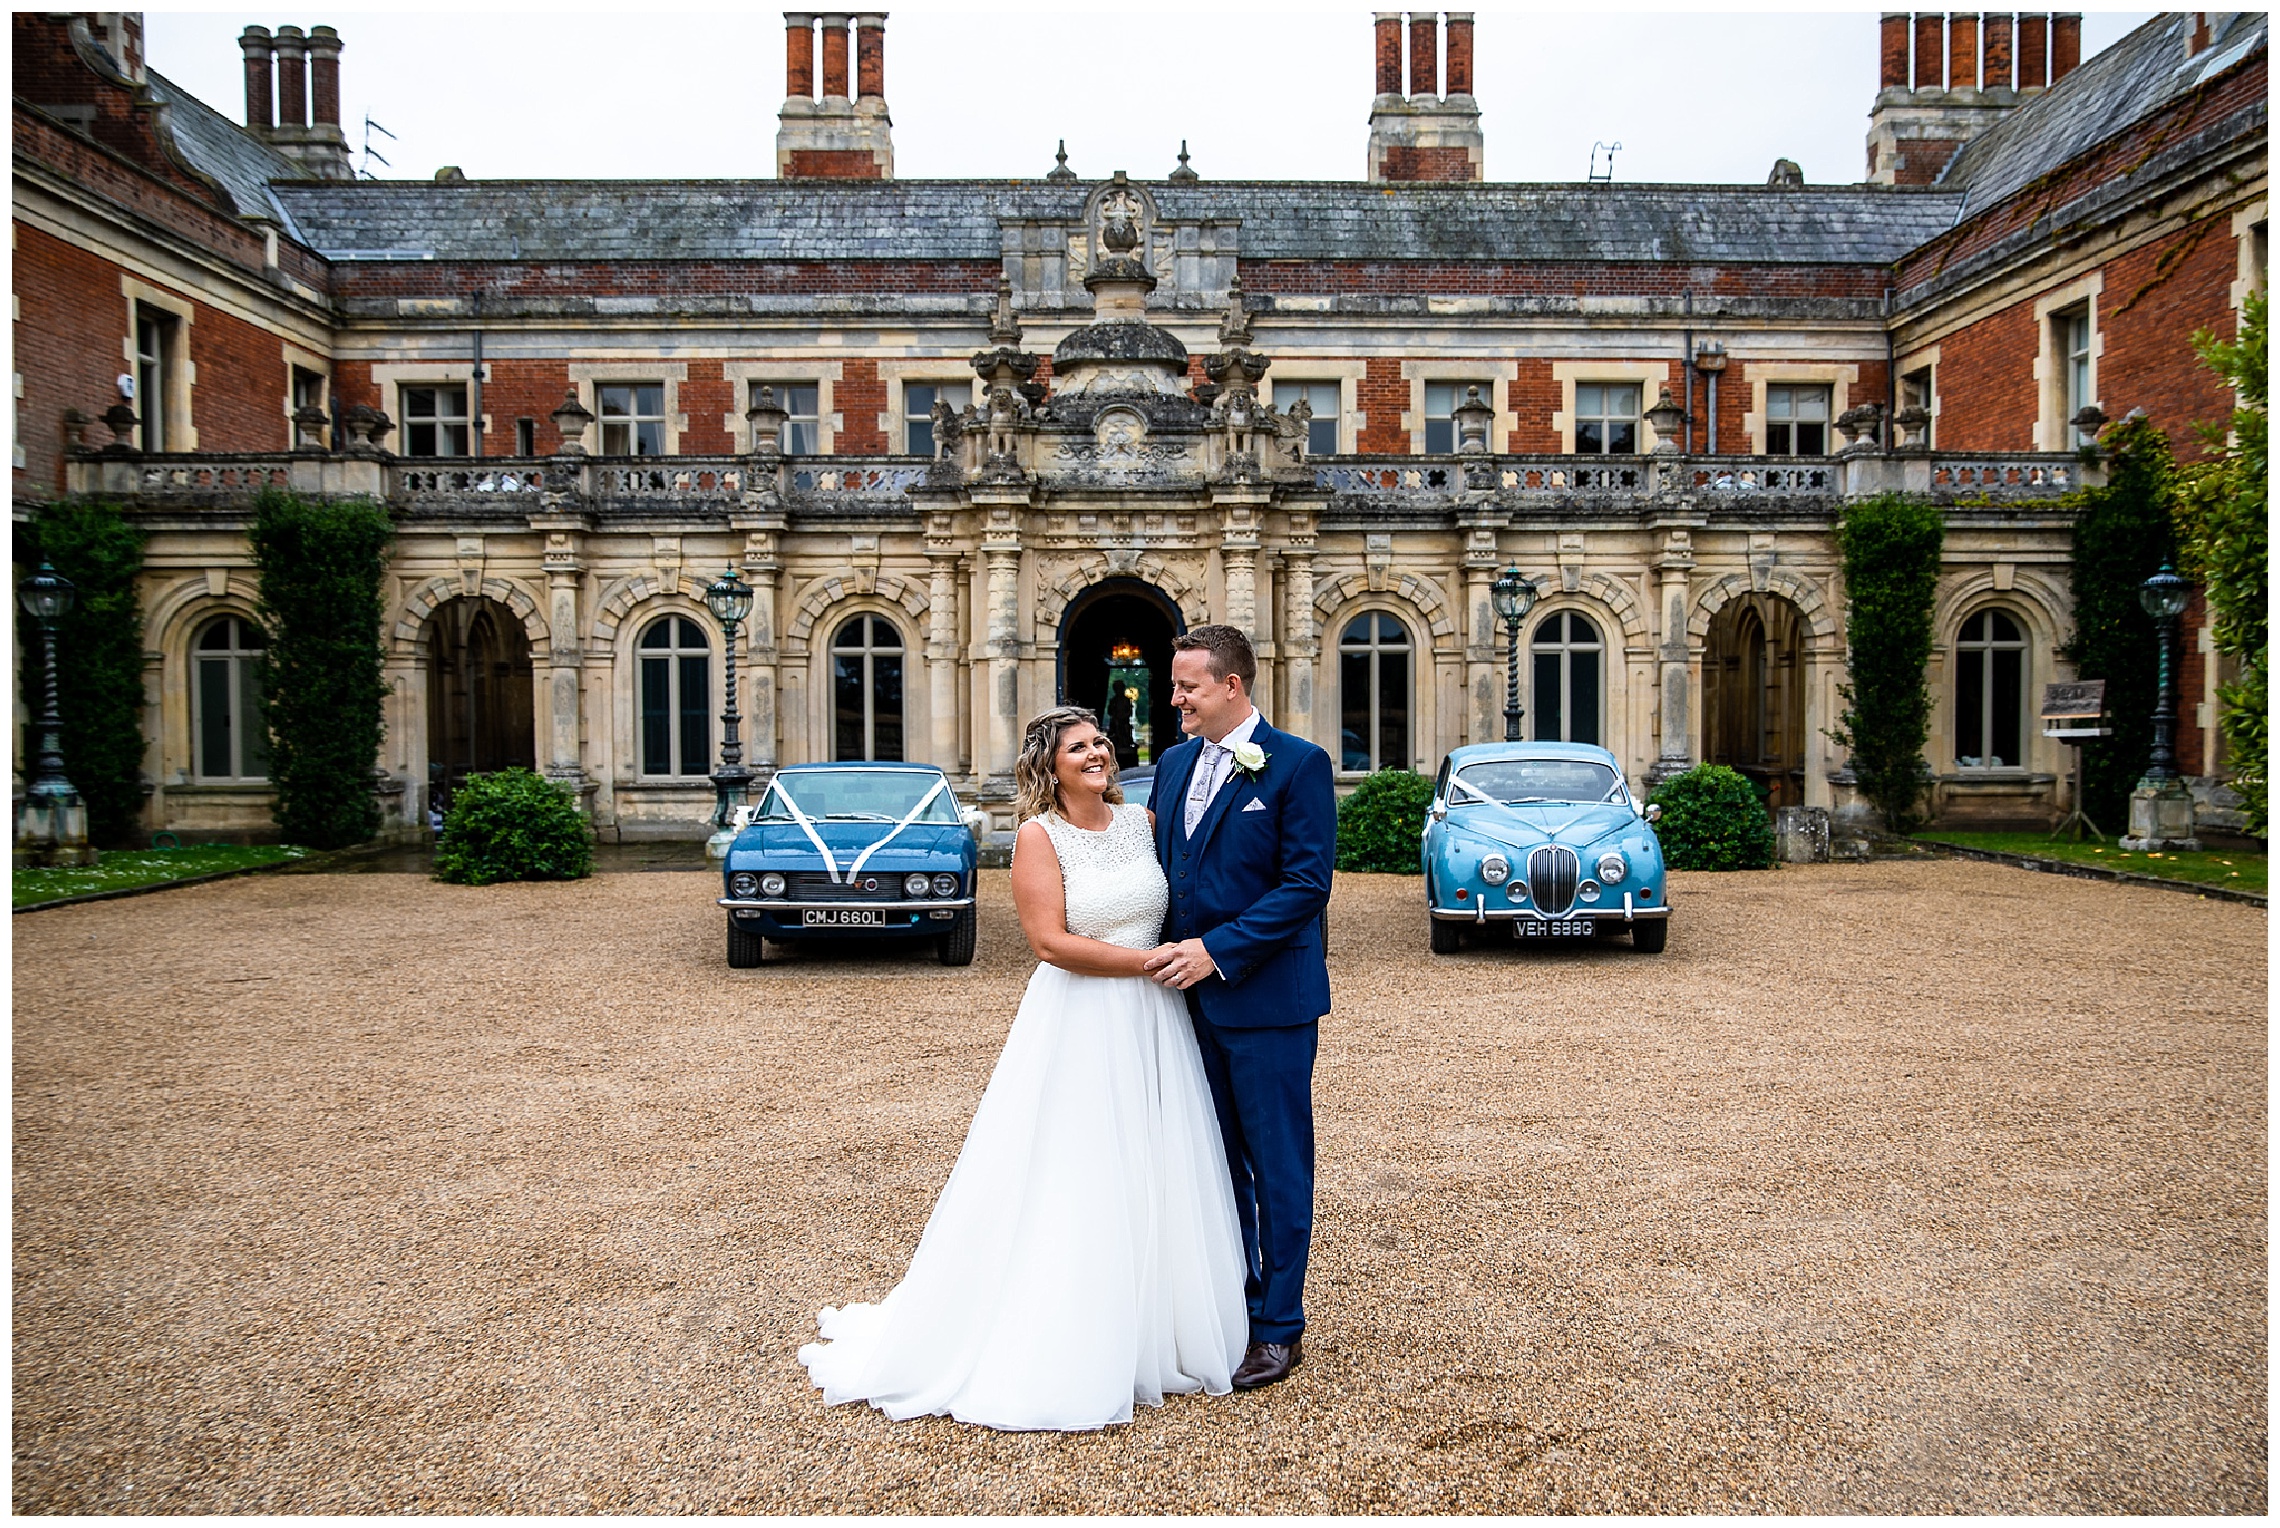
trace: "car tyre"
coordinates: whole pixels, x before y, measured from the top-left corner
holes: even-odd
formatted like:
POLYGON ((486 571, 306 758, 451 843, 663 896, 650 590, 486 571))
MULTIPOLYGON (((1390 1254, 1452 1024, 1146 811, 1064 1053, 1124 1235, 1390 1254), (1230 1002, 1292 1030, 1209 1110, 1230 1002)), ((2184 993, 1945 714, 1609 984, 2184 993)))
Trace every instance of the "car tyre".
POLYGON ((763 936, 759 932, 744 928, 732 914, 728 919, 727 932, 727 963, 733 969, 751 969, 764 965, 766 960, 763 936))
POLYGON ((967 909, 958 913, 950 932, 937 940, 938 959, 942 965, 953 967, 970 966, 974 959, 977 945, 977 916, 974 909, 967 909))
POLYGON ((1430 919, 1430 948, 1434 954, 1444 955, 1457 953, 1462 949, 1463 925, 1453 921, 1438 919, 1430 919))
POLYGON ((1641 953, 1662 953, 1666 948, 1669 929, 1667 917, 1635 921, 1632 933, 1634 948, 1641 953))

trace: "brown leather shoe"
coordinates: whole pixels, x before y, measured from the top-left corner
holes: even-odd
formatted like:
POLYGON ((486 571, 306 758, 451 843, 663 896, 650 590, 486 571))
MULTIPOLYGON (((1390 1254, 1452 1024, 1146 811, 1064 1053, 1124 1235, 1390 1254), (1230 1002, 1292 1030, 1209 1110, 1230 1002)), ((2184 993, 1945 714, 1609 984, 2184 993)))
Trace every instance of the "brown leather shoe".
POLYGON ((1287 1377, 1301 1362, 1302 1355, 1300 1343, 1296 1340, 1288 1344, 1251 1342, 1241 1365, 1230 1378, 1233 1388, 1240 1390, 1256 1389, 1275 1383, 1287 1377))

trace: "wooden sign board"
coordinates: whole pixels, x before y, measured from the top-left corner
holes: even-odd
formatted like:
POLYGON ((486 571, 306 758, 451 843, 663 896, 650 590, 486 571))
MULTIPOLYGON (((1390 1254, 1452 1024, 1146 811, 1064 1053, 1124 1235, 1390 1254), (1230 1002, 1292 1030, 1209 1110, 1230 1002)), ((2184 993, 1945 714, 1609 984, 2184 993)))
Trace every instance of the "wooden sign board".
POLYGON ((2094 720, 2104 717, 2105 680, 2045 684, 2039 718, 2044 721, 2094 720))

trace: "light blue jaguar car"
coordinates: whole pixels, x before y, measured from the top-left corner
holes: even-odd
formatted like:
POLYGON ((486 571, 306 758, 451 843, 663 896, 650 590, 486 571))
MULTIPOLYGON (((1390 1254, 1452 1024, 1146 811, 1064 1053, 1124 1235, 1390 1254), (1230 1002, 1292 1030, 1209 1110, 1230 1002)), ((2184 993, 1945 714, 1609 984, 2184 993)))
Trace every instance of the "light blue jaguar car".
POLYGON ((1654 828, 1660 809, 1637 804, 1612 753, 1597 746, 1546 742, 1512 742, 1459 747, 1446 757, 1437 776, 1421 847, 1433 952, 1447 955, 1461 948, 1466 930, 1518 942, 1589 938, 1628 931, 1636 950, 1659 954, 1666 946, 1669 916, 1664 862, 1654 828))

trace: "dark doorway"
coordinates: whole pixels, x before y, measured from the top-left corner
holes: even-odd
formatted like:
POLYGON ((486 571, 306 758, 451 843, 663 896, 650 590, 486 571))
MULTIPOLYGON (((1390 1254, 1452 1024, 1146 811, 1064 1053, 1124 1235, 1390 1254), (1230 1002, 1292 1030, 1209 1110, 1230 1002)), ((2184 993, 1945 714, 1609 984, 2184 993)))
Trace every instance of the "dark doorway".
POLYGON ((487 599, 462 597, 444 603, 431 621, 428 712, 430 807, 440 809, 469 774, 517 766, 535 768, 533 676, 528 643, 520 620, 505 606, 487 599))
POLYGON ((1170 704, 1171 641, 1186 628, 1176 606, 1159 591, 1139 579, 1109 579, 1082 592, 1067 608, 1061 626, 1057 683, 1059 702, 1094 709, 1116 744, 1121 768, 1153 761, 1181 739, 1178 716, 1170 704))
POLYGON ((1751 593, 1729 604, 1713 618, 1708 634, 1703 668, 1705 761, 1730 766, 1755 782, 1771 808, 1803 804, 1805 740, 1802 623, 1796 605, 1776 595, 1751 593))

